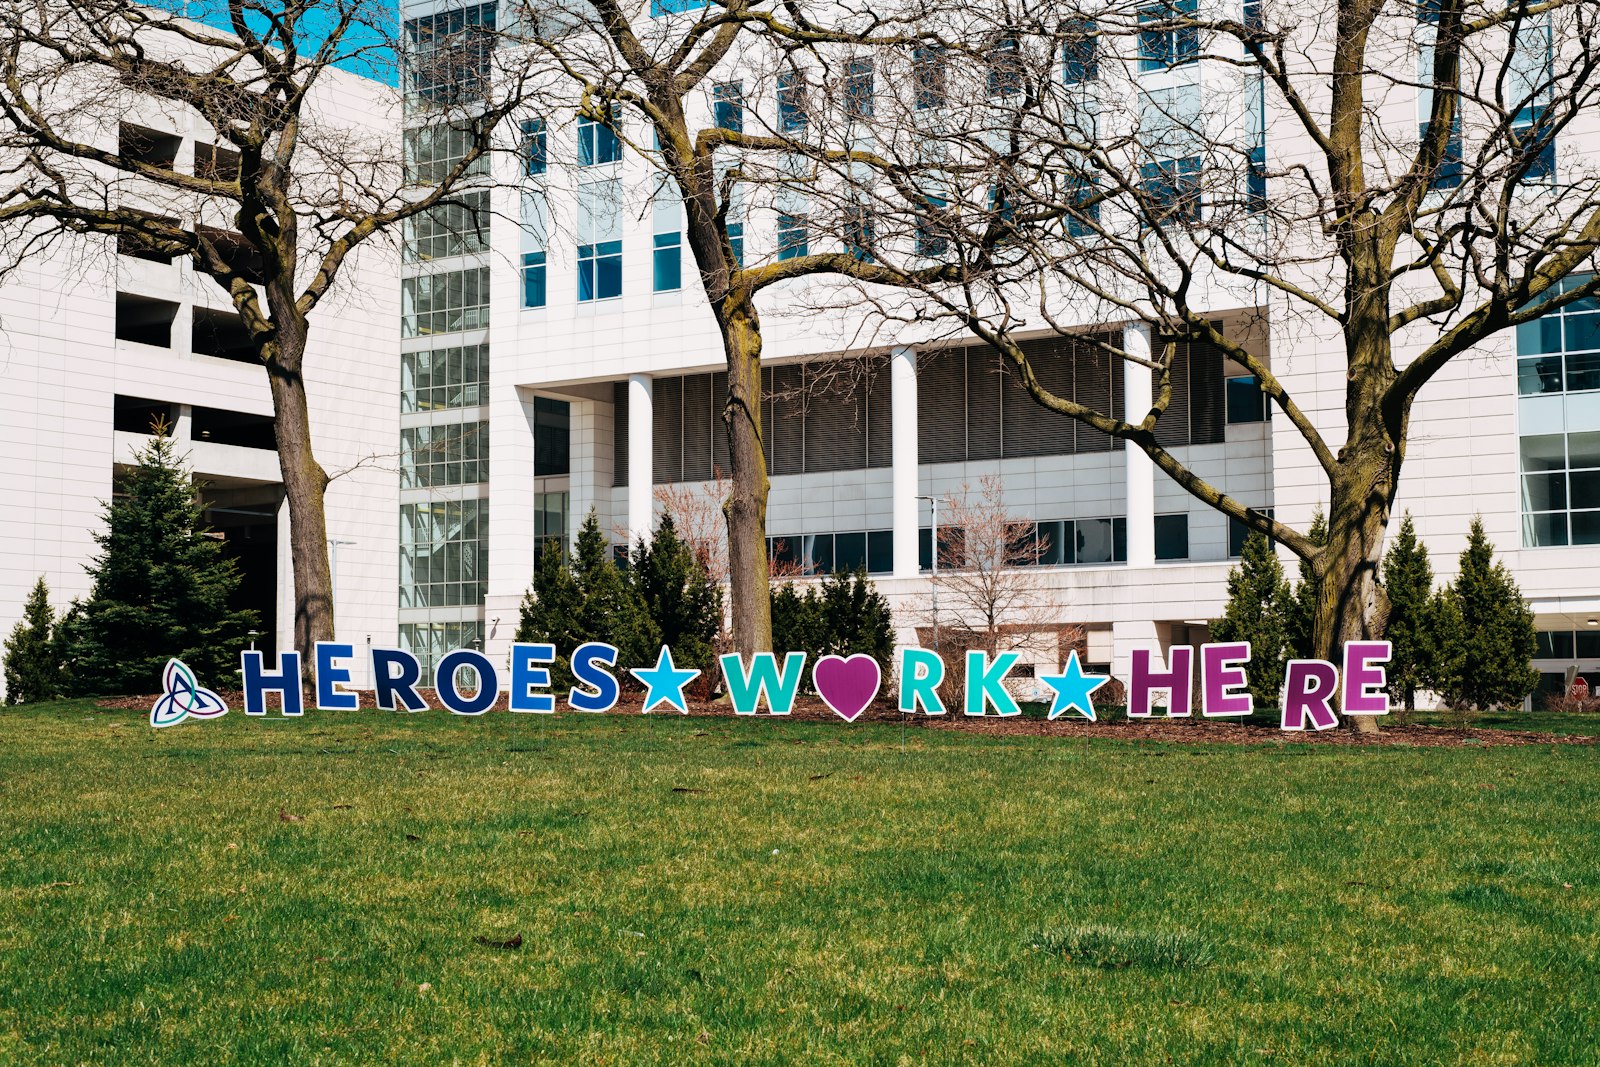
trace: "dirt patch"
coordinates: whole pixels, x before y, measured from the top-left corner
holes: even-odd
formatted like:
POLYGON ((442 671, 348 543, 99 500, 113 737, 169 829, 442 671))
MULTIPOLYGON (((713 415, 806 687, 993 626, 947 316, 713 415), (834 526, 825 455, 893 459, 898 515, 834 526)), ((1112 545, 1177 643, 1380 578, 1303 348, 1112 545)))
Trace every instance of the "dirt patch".
MULTIPOLYGON (((1073 716, 1053 721, 1032 717, 902 716, 891 702, 880 701, 864 710, 855 722, 902 723, 911 728, 960 731, 993 736, 1049 736, 1090 739, 1098 738, 1176 743, 1211 743, 1240 745, 1310 743, 1342 745, 1374 745, 1432 747, 1564 744, 1593 745, 1600 743, 1600 736, 1551 734, 1545 732, 1385 723, 1377 735, 1359 734, 1351 730, 1286 732, 1270 726, 1217 720, 1153 718, 1145 722, 1121 721, 1090 722, 1073 716)), ((815 697, 800 697, 788 720, 849 726, 815 697)), ((101 699, 96 705, 111 710, 147 712, 156 698, 152 695, 101 699)), ((738 718, 726 702, 690 702, 691 716, 738 718)), ((627 693, 613 714, 636 712, 640 695, 627 693)), ((242 694, 237 691, 219 691, 219 695, 232 710, 243 706, 242 694)), ((371 693, 362 693, 361 707, 374 709, 371 693)), ((503 695, 490 710, 505 711, 508 703, 503 695)), ((437 701, 427 692, 430 708, 437 709, 437 701)), ((658 710, 655 715, 670 716, 675 712, 658 710)), ((764 711, 760 718, 772 719, 764 711)))

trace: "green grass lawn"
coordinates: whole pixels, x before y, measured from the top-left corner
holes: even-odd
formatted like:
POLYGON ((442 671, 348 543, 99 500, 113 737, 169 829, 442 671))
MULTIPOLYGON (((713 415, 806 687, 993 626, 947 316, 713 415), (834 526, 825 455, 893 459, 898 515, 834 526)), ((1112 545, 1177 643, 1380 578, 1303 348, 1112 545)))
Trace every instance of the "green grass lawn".
POLYGON ((698 717, 310 714, 302 721, 226 719, 154 731, 138 716, 72 703, 0 713, 0 1063, 923 1063, 1594 1064, 1600 1061, 1600 750, 1574 746, 1432 748, 1172 745, 698 717))

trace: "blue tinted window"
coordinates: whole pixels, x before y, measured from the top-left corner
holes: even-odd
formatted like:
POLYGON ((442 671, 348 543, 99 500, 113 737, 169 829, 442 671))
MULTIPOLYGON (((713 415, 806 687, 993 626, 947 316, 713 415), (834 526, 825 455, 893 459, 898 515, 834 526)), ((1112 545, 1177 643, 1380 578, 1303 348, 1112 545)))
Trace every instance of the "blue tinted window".
POLYGON ((528 308, 541 308, 547 305, 547 271, 546 256, 544 252, 530 252, 523 255, 523 307, 528 308))
POLYGON ((609 241, 594 245, 580 245, 578 251, 578 298, 580 302, 613 298, 621 295, 621 241, 609 241))
POLYGON ((547 149, 547 138, 544 119, 532 119, 521 122, 523 160, 525 174, 530 177, 546 173, 548 164, 547 149))
POLYGON ((1139 34, 1140 69, 1144 71, 1160 70, 1195 61, 1199 53, 1198 29, 1193 20, 1197 9, 1197 0, 1167 0, 1165 2, 1140 9, 1138 18, 1142 28, 1139 34))
POLYGON ((682 289, 681 251, 681 233, 658 233, 654 235, 653 262, 653 288, 656 293, 682 289))
POLYGON ((1095 80, 1098 76, 1097 24, 1093 21, 1079 20, 1071 24, 1066 33, 1062 48, 1063 66, 1063 77, 1066 84, 1073 85, 1095 80))
POLYGON ((777 240, 777 258, 783 260, 804 256, 808 254, 808 237, 806 222, 797 216, 781 213, 778 217, 777 240))
POLYGON ((714 122, 717 127, 731 132, 740 133, 743 129, 743 107, 742 84, 737 82, 718 84, 713 91, 713 100, 714 122))
POLYGON ((612 127, 585 116, 578 121, 578 161, 581 167, 614 163, 620 159, 620 142, 616 132, 612 127))
POLYGON ((1149 209, 1157 221, 1170 215, 1181 215, 1191 220, 1198 219, 1201 207, 1200 178, 1201 161, 1198 156, 1175 160, 1166 160, 1145 164, 1141 168, 1141 189, 1149 201, 1149 209))
POLYGON ((804 129, 808 123, 804 80, 798 73, 790 72, 779 75, 777 95, 779 126, 781 131, 786 133, 804 129))

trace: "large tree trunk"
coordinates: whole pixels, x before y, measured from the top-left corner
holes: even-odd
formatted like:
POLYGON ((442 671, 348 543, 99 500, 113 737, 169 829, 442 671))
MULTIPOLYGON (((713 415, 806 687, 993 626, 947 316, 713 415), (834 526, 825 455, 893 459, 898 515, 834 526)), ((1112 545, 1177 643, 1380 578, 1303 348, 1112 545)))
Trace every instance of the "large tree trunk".
POLYGON ((334 628, 325 505, 328 477, 314 456, 307 399, 301 369, 305 338, 305 329, 285 330, 281 324, 278 331, 279 357, 268 369, 274 407, 277 450, 290 518, 290 538, 295 602, 294 647, 308 663, 316 642, 334 640, 334 628))
MULTIPOLYGON (((1395 495, 1404 448, 1405 413, 1384 412, 1381 398, 1393 376, 1386 287, 1374 286, 1352 303, 1364 316, 1353 315, 1346 332, 1348 366, 1346 405, 1348 433, 1331 485, 1327 543, 1320 551, 1312 568, 1319 579, 1312 628, 1312 645, 1315 657, 1341 666, 1346 643, 1382 639, 1388 616, 1388 599, 1378 580, 1384 538, 1395 495)), ((1377 722, 1369 716, 1351 716, 1348 725, 1360 732, 1377 732, 1377 722)))
POLYGON ((727 527, 732 630, 736 651, 747 656, 772 649, 770 580, 766 542, 766 515, 770 485, 763 447, 764 434, 761 415, 761 339, 758 315, 750 297, 731 294, 715 306, 724 341, 729 381, 722 413, 729 444, 731 490, 724 504, 727 527))

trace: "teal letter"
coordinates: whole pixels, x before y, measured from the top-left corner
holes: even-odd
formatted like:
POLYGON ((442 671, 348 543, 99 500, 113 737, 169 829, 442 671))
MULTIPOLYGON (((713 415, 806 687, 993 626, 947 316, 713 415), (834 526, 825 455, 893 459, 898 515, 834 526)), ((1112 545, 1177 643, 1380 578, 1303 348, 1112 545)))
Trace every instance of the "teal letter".
POLYGON ((942 715, 947 712, 936 690, 944 679, 945 667, 940 656, 935 651, 919 648, 901 648, 900 653, 899 675, 900 680, 899 710, 906 714, 914 714, 920 706, 927 715, 942 715))
POLYGON ((786 653, 782 675, 778 673, 775 655, 769 651, 754 654, 748 673, 744 671, 741 655, 728 653, 719 658, 732 705, 737 715, 757 714, 761 700, 766 699, 772 715, 787 715, 791 712, 804 671, 806 655, 803 651, 786 653))
POLYGON ((1019 653, 1012 651, 1001 653, 992 664, 987 664, 987 654, 980 650, 969 650, 966 654, 965 714, 969 716, 985 716, 987 705, 992 703, 1000 716, 1019 715, 1021 709, 1001 683, 1020 657, 1019 653))

